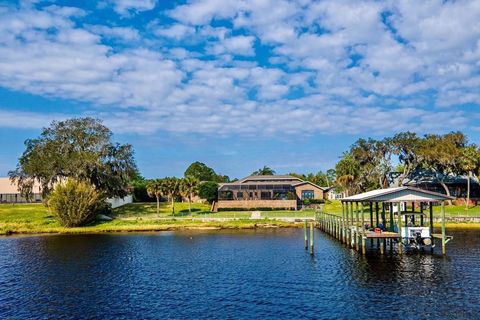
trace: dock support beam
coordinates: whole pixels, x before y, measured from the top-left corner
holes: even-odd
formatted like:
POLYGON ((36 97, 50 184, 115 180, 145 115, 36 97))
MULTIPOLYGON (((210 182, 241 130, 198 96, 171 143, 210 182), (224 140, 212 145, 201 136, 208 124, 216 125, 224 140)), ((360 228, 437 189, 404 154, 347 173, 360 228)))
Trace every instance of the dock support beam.
POLYGON ((304 238, 305 246, 305 250, 308 250, 308 235, 307 224, 307 220, 304 220, 304 238))
POLYGON ((430 225, 430 229, 431 245, 431 253, 435 252, 434 251, 434 247, 435 243, 434 244, 433 229, 433 203, 431 202, 429 203, 430 225))
POLYGON ((314 254, 314 224, 312 221, 310 224, 310 255, 313 256, 314 254))
POLYGON ((446 253, 446 241, 445 222, 445 203, 443 200, 441 203, 441 223, 442 241, 442 254, 445 255, 446 253))
POLYGON ((355 247, 358 252, 359 250, 359 237, 358 239, 359 233, 359 215, 358 202, 356 202, 355 209, 356 209, 355 212, 356 221, 355 226, 356 224, 355 233, 355 247))
POLYGON ((398 217, 398 229, 399 237, 398 250, 399 254, 402 254, 403 252, 403 245, 402 228, 401 209, 401 202, 398 202, 397 207, 398 205, 398 211, 397 209, 398 217))

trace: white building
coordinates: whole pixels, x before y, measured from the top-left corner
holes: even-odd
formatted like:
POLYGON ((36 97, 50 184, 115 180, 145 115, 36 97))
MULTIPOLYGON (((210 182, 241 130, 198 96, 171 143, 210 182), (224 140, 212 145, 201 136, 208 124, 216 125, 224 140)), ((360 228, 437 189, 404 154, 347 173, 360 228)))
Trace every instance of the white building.
POLYGON ((20 193, 16 184, 11 182, 11 180, 7 177, 0 177, 0 203, 16 203, 37 202, 41 202, 42 200, 40 184, 36 183, 34 184, 33 189, 33 193, 32 198, 28 200, 24 197, 22 197, 20 193))

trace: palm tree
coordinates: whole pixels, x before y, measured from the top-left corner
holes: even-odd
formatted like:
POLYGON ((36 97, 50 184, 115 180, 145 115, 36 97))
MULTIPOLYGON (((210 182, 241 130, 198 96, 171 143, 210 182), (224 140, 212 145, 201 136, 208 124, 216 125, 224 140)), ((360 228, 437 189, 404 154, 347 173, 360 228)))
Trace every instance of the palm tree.
POLYGON ((162 181, 159 179, 153 179, 155 180, 150 180, 148 181, 146 186, 147 192, 150 197, 151 197, 155 196, 157 205, 156 210, 157 216, 159 216, 159 204, 162 193, 162 181))
POLYGON ((192 197, 196 195, 197 195, 198 191, 199 180, 196 178, 192 176, 186 176, 185 178, 181 180, 181 192, 183 196, 188 198, 189 206, 189 214, 191 217, 192 213, 191 209, 192 197))
POLYGON ((264 167, 257 170, 252 173, 252 175, 274 175, 275 173, 275 171, 269 167, 265 165, 264 167))
POLYGON ((163 179, 163 183, 162 188, 165 193, 169 198, 171 200, 172 208, 172 215, 175 215, 175 208, 174 206, 175 198, 179 196, 180 194, 180 181, 178 178, 174 177, 168 177, 163 179))

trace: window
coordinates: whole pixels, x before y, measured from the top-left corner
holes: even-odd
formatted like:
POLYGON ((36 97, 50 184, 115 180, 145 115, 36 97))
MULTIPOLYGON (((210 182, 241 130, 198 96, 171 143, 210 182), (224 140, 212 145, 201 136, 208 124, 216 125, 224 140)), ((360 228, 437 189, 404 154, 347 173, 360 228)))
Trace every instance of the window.
POLYGON ((269 192, 261 192, 261 199, 263 200, 272 198, 271 197, 271 193, 269 192))
POLYGON ((301 194, 301 198, 302 200, 307 199, 314 199, 314 191, 312 190, 302 190, 301 194))
POLYGON ((237 192, 237 199, 243 199, 243 192, 237 192))

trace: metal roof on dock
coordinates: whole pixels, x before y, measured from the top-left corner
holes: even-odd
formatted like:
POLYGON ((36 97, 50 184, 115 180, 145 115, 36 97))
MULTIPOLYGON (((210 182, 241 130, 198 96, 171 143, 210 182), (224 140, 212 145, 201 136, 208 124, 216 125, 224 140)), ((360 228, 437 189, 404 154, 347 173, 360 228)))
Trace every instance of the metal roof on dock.
POLYGON ((341 200, 343 202, 416 202, 433 202, 456 199, 455 198, 444 194, 407 186, 403 186, 401 187, 396 187, 383 189, 379 189, 347 197, 341 200))

